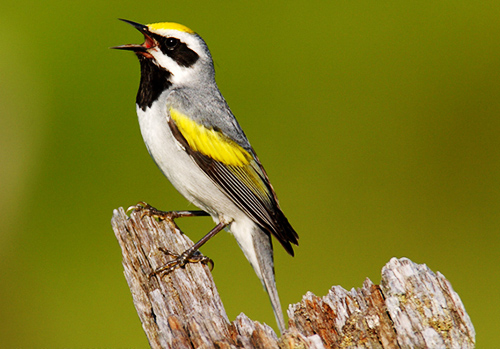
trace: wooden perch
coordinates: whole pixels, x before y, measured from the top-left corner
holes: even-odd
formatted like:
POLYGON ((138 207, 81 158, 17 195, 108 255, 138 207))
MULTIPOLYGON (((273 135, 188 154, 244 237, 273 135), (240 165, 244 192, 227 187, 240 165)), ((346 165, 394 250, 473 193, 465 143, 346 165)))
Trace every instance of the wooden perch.
POLYGON ((182 252, 193 244, 172 221, 159 221, 133 213, 129 219, 122 208, 114 211, 112 225, 122 250, 124 273, 132 294, 135 306, 150 344, 152 348, 345 348, 475 348, 475 330, 459 297, 442 274, 433 272, 425 265, 418 265, 405 258, 399 259, 393 258, 382 270, 382 279, 380 285, 375 285, 367 278, 362 288, 349 291, 334 285, 325 297, 318 297, 308 291, 301 302, 288 306, 289 328, 279 339, 270 327, 251 320, 245 314, 240 314, 233 323, 229 321, 208 267, 200 263, 187 265, 163 277, 149 276, 155 269, 163 265, 171 258, 159 250, 164 248, 177 252, 182 252))

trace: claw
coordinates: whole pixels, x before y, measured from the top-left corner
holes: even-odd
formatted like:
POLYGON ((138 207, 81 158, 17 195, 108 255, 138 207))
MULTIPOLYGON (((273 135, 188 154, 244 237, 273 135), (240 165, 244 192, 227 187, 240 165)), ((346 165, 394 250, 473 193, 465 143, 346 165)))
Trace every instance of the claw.
POLYGON ((139 201, 136 205, 129 206, 126 211, 127 215, 130 211, 138 211, 142 210, 150 205, 143 201, 139 201))
POLYGON ((203 256, 203 258, 200 262, 208 266, 210 271, 212 271, 214 268, 214 261, 210 258, 206 256, 203 256))

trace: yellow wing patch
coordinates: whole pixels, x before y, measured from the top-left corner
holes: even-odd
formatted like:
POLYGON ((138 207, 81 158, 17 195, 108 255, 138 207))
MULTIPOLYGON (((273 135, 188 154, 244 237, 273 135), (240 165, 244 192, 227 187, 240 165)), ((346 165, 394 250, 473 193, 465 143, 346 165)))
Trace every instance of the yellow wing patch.
POLYGON ((170 115, 176 124, 179 130, 186 140, 192 149, 226 165, 233 166, 243 166, 248 165, 253 158, 251 154, 235 142, 220 132, 206 127, 197 123, 186 116, 170 107, 170 115))
POLYGON ((183 25, 177 23, 171 22, 162 22, 158 23, 148 24, 147 27, 151 30, 168 30, 170 29, 188 33, 190 34, 194 34, 194 31, 187 27, 183 25))

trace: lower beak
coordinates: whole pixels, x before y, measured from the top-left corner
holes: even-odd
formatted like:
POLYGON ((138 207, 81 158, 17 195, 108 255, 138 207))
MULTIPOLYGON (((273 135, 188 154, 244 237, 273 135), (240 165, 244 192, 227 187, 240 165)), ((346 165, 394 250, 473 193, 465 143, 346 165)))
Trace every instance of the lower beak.
POLYGON ((109 48, 114 49, 127 50, 137 52, 147 52, 147 48, 146 47, 142 45, 130 44, 125 44, 127 45, 123 45, 111 47, 109 48))

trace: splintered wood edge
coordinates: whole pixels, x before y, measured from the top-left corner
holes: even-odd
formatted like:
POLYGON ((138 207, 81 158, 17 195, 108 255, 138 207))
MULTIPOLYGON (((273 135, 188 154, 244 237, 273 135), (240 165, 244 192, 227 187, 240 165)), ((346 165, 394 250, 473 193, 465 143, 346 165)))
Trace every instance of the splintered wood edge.
POLYGON ((466 348, 475 348, 475 330, 458 295, 453 290, 450 283, 439 273, 435 274, 425 265, 419 265, 406 258, 397 259, 393 258, 383 267, 381 286, 375 285, 367 278, 362 287, 348 291, 339 286, 333 286, 325 297, 318 297, 309 292, 304 295, 302 301, 289 306, 288 312, 290 328, 306 336, 319 335, 326 347, 347 347, 354 346, 363 348, 380 347, 384 348, 403 347, 466 348))

